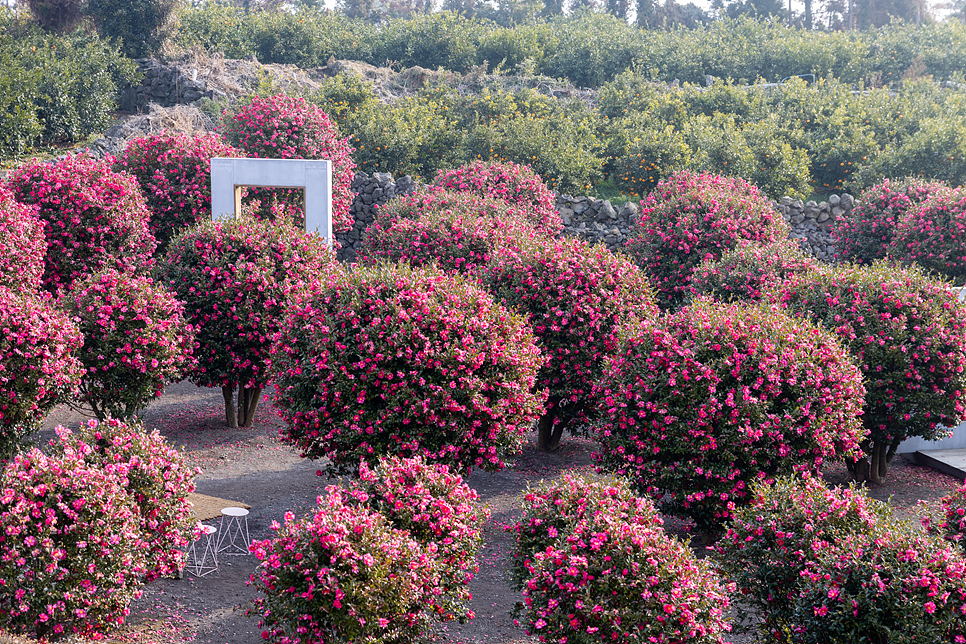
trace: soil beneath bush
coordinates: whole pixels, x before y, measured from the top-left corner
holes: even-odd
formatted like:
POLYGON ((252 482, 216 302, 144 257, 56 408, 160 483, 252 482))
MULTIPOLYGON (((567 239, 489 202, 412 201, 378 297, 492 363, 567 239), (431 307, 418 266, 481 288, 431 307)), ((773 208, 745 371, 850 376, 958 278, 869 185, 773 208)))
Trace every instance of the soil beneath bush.
MULTIPOLYGON (((248 527, 252 539, 270 538, 272 521, 282 522, 287 510, 299 514, 311 510, 327 485, 339 482, 316 474, 322 464, 304 458, 278 439, 281 422, 266 394, 252 428, 230 429, 225 427, 223 402, 220 390, 199 388, 186 382, 171 386, 144 414, 145 427, 160 430, 170 442, 184 450, 190 464, 203 470, 196 478, 197 492, 251 505, 248 527)), ((463 625, 453 623, 440 629, 436 640, 456 644, 526 644, 539 641, 514 624, 511 612, 520 595, 509 589, 507 576, 512 540, 501 526, 513 523, 520 513, 520 495, 528 485, 569 472, 592 473, 592 442, 565 436, 557 453, 540 453, 532 440, 504 471, 496 473, 473 472, 467 481, 490 507, 493 515, 485 529, 485 542, 479 558, 480 572, 470 585, 475 619, 463 625)), ((222 556, 218 570, 199 579, 186 573, 182 579, 161 579, 146 586, 142 597, 133 604, 126 624, 107 638, 108 642, 135 644, 169 644, 192 641, 204 644, 255 644, 263 641, 257 620, 244 615, 256 593, 246 582, 259 563, 253 555, 222 556)), ((871 496, 889 501, 905 516, 916 517, 922 504, 935 510, 939 499, 959 484, 954 478, 914 465, 908 456, 897 456, 885 485, 871 489, 871 496)), ((36 440, 46 444, 57 425, 74 426, 86 417, 66 408, 57 408, 36 440)), ((826 473, 827 481, 842 485, 848 480, 844 466, 834 465, 826 473)), ((667 518, 664 528, 682 539, 689 538, 682 522, 667 518)), ((700 556, 706 551, 697 538, 691 543, 700 556)), ((751 642, 749 637, 731 636, 733 644, 751 642)))

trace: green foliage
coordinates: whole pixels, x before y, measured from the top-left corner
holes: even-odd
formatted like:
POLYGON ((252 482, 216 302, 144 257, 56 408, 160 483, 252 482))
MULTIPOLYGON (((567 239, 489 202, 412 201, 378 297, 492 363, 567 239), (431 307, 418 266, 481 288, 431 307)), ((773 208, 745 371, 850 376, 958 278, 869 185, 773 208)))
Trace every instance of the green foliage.
POLYGON ((403 68, 418 66, 433 70, 441 68, 464 72, 477 63, 477 50, 480 37, 485 27, 479 21, 471 21, 455 13, 446 11, 416 16, 409 20, 391 20, 379 31, 383 43, 378 53, 382 59, 396 62, 403 68))
POLYGON ((119 40, 122 51, 127 55, 133 58, 149 56, 157 53, 171 34, 174 14, 180 3, 179 0, 87 0, 86 11, 103 37, 119 40))

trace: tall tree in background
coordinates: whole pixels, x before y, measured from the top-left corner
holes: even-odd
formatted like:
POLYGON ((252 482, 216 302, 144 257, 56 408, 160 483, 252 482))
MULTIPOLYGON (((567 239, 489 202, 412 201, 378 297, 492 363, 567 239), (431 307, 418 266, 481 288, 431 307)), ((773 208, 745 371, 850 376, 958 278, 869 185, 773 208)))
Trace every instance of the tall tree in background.
POLYGON ((73 30, 83 19, 84 0, 27 0, 26 5, 31 15, 44 31, 56 33, 63 33, 73 30))
POLYGON ((543 8, 540 13, 541 17, 547 18, 563 14, 564 8, 564 0, 543 0, 543 8))
POLYGON ((684 5, 679 5, 673 0, 665 0, 663 7, 654 0, 636 0, 635 6, 636 14, 634 22, 639 26, 646 29, 670 29, 676 26, 692 29, 709 24, 712 20, 711 14, 690 2, 684 5))
POLYGON ((441 9, 445 11, 451 11, 467 18, 472 18, 477 14, 478 4, 479 4, 477 0, 443 0, 441 9))
POLYGON ((482 18, 491 20, 502 26, 510 26, 531 21, 539 16, 544 8, 543 0, 491 0, 491 2, 478 4, 476 16, 482 18))
POLYGON ((606 0, 606 8, 607 12, 621 19, 626 21, 629 7, 629 0, 606 0))
POLYGON ((336 6, 338 10, 350 18, 369 19, 373 18, 373 0, 337 0, 336 6))

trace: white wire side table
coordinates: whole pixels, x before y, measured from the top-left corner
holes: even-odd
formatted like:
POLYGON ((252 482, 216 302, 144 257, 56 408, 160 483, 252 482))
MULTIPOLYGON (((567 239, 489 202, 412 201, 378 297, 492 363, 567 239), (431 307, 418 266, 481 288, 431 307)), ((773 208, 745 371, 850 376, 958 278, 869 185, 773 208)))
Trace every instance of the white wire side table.
POLYGON ((217 550, 217 540, 215 535, 219 530, 213 526, 205 524, 200 524, 201 535, 191 543, 186 553, 186 563, 185 568, 188 572, 196 577, 202 577, 218 569, 217 550))
POLYGON ((248 509, 237 507, 226 507, 221 510, 222 514, 220 528, 220 532, 215 552, 230 555, 244 555, 249 554, 249 546, 251 542, 249 534, 247 517, 249 513, 248 509))

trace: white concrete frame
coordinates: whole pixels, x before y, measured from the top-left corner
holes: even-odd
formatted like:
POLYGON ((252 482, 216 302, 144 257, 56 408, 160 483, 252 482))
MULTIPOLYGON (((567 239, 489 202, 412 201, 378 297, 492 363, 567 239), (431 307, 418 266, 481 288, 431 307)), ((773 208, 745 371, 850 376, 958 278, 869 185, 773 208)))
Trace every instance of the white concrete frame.
POLYGON ((324 237, 331 248, 333 241, 331 207, 332 198, 331 161, 327 160, 243 158, 226 158, 214 157, 210 163, 212 205, 211 210, 213 221, 236 216, 241 210, 241 188, 249 187, 301 188, 304 192, 305 230, 324 237))

